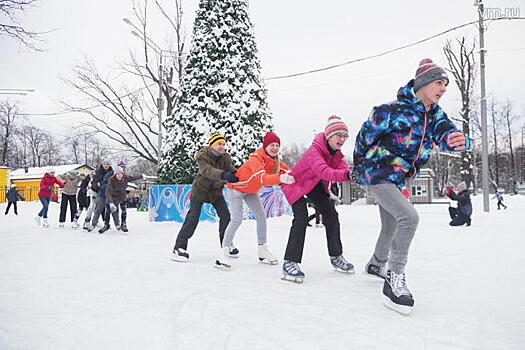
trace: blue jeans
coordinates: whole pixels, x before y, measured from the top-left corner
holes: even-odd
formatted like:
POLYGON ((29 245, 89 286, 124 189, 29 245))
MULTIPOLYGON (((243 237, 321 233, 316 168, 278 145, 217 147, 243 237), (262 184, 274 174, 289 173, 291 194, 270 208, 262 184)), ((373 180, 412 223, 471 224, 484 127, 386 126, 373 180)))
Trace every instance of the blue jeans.
POLYGON ((40 202, 42 203, 43 207, 39 213, 38 212, 38 216, 45 218, 47 218, 47 214, 49 206, 49 204, 51 200, 51 198, 47 197, 39 197, 40 202))

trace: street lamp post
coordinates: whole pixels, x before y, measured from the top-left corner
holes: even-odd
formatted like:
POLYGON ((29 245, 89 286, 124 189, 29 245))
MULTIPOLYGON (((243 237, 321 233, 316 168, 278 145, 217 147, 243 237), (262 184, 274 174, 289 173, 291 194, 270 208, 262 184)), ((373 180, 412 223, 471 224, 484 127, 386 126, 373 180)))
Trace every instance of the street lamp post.
POLYGON ((484 33, 485 29, 483 20, 484 8, 482 0, 476 0, 474 5, 477 6, 478 11, 480 47, 480 75, 481 97, 481 123, 482 145, 482 177, 483 199, 483 209, 485 212, 489 212, 489 175, 488 148, 487 125, 486 95, 485 88, 485 56, 484 33))
POLYGON ((158 117, 158 165, 160 165, 160 161, 162 157, 162 117, 164 106, 164 102, 163 96, 162 87, 164 83, 164 76, 163 57, 166 53, 166 55, 175 57, 179 57, 183 54, 180 52, 176 52, 168 50, 163 50, 130 20, 127 18, 123 18, 123 21, 127 24, 131 26, 136 30, 131 30, 131 34, 139 38, 139 39, 144 40, 145 44, 155 51, 159 56, 158 81, 159 94, 156 102, 158 117))
POLYGON ((157 100, 158 118, 158 164, 160 167, 160 163, 162 156, 162 112, 164 108, 164 102, 162 90, 163 78, 163 56, 161 50, 159 57, 159 71, 158 75, 159 75, 158 79, 159 95, 157 100))

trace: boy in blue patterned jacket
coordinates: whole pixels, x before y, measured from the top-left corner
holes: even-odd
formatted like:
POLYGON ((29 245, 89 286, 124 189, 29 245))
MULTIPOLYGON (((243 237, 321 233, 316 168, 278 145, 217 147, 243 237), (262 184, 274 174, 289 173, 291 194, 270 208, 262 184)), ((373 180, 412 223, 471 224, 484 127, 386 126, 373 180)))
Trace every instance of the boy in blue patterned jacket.
POLYGON ((407 284, 404 271, 411 242, 417 228, 419 219, 417 212, 401 192, 406 181, 417 176, 420 168, 428 161, 432 148, 436 144, 443 150, 460 152, 469 148, 469 140, 447 117, 444 111, 439 107, 438 102, 446 91, 449 80, 445 71, 428 59, 422 59, 415 77, 406 86, 399 89, 396 101, 375 107, 367 121, 363 124, 357 137, 354 152, 354 174, 360 184, 365 186, 368 192, 373 195, 378 203, 382 227, 373 255, 365 268, 366 273, 386 279, 383 286, 384 304, 399 312, 408 314, 415 303, 407 284))

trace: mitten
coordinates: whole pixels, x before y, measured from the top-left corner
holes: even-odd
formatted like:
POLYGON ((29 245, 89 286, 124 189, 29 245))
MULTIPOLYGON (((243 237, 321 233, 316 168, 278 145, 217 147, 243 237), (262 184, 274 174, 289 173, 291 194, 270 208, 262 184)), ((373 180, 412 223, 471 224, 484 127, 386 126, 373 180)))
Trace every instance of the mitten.
POLYGON ((280 176, 280 182, 286 184, 291 184, 295 183, 295 178, 292 176, 287 174, 283 174, 281 175, 280 176))
POLYGON ((227 172, 223 172, 221 176, 221 179, 230 183, 235 183, 239 181, 239 178, 236 176, 235 176, 233 172, 229 171, 227 172))

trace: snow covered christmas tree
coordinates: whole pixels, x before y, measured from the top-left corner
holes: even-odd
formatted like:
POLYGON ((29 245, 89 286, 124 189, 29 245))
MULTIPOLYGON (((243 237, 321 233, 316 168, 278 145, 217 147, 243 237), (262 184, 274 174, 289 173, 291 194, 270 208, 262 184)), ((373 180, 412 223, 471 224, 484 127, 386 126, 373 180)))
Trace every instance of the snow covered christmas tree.
POLYGON ((271 114, 266 101, 267 93, 262 80, 252 24, 247 14, 247 0, 201 0, 197 12, 193 30, 192 46, 180 87, 177 105, 173 114, 165 121, 166 135, 164 140, 163 155, 159 170, 159 182, 164 183, 191 183, 196 171, 196 166, 194 158, 196 151, 205 145, 208 137, 215 132, 223 133, 227 141, 227 150, 231 155, 235 165, 240 166, 259 145, 265 132, 273 129, 271 114))

